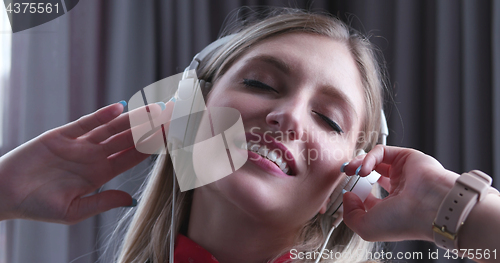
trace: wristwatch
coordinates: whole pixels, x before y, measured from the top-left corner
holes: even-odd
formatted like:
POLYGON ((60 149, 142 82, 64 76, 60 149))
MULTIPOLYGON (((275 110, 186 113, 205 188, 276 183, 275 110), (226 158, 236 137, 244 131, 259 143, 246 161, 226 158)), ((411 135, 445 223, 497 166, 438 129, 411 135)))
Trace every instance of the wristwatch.
POLYGON ((488 192, 499 193, 496 189, 490 187, 492 180, 490 176, 478 170, 473 170, 467 173, 463 173, 456 181, 454 186, 446 196, 440 206, 436 217, 433 223, 432 228, 434 232, 434 242, 440 247, 446 249, 456 249, 459 251, 457 238, 460 228, 464 223, 472 208, 488 194, 488 192))

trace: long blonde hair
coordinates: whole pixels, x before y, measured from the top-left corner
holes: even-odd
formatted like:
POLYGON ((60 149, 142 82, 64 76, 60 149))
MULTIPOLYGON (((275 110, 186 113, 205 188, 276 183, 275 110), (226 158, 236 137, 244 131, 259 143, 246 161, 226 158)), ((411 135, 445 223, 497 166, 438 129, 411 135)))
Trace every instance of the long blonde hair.
MULTIPOLYGON (((304 32, 326 36, 346 44, 352 53, 362 77, 362 83, 365 91, 366 119, 363 125, 364 132, 369 135, 371 131, 380 132, 380 113, 384 86, 383 75, 378 63, 371 43, 359 34, 354 32, 344 23, 337 19, 327 15, 310 13, 301 10, 284 8, 274 11, 266 18, 225 33, 237 35, 232 40, 222 46, 200 64, 198 72, 199 78, 211 82, 216 82, 238 58, 242 56, 251 46, 267 38, 281 34, 293 32, 304 32)), ((139 205, 130 223, 122 244, 117 262, 158 263, 168 262, 170 233, 173 167, 169 156, 163 155, 158 157, 152 170, 142 188, 138 201, 139 205)), ((323 215, 315 215, 303 228, 301 232, 297 234, 297 242, 293 248, 302 252, 318 250, 332 224, 332 217, 323 215)), ((354 254, 360 251, 372 251, 376 244, 364 241, 342 223, 339 228, 335 230, 327 247, 329 251, 354 254)), ((176 224, 174 236, 186 230, 189 215, 193 191, 181 192, 177 186, 175 193, 175 204, 176 210, 174 214, 176 224)), ((370 138, 358 141, 357 149, 364 149, 368 151, 376 144, 377 138, 370 138)), ((356 262, 352 258, 345 262, 356 262)), ((282 252, 287 253, 290 248, 282 252)))

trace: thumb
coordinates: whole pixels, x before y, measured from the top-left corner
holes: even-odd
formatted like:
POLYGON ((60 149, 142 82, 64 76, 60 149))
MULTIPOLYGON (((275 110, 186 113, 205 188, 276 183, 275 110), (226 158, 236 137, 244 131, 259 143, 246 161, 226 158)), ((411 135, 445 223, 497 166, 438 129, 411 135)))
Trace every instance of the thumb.
POLYGON ((125 192, 117 190, 109 190, 93 195, 87 197, 81 198, 76 199, 71 203, 67 213, 65 223, 73 224, 98 214, 109 210, 114 208, 134 205, 133 201, 136 205, 136 201, 132 199, 131 195, 125 192))
POLYGON ((363 229, 365 228, 365 216, 367 212, 365 211, 365 207, 363 203, 359 197, 355 194, 351 192, 346 192, 343 196, 343 207, 344 211, 343 216, 345 224, 356 233, 361 236, 360 233, 363 233, 363 229))

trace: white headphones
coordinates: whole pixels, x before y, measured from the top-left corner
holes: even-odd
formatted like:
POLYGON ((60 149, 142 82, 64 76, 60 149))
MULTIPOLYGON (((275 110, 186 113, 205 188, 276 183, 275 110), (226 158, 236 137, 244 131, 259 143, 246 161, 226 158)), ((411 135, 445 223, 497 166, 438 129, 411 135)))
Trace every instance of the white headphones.
MULTIPOLYGON (((212 86, 211 83, 204 80, 198 80, 196 73, 200 63, 205 57, 219 47, 223 45, 233 38, 233 34, 217 40, 206 47, 193 58, 189 66, 185 69, 180 82, 179 81, 178 89, 174 96, 175 103, 174 106, 171 119, 176 120, 182 119, 183 123, 178 123, 170 127, 167 139, 168 142, 185 144, 187 142, 193 142, 195 134, 192 134, 192 131, 196 131, 188 124, 195 123, 190 119, 194 112, 195 113, 206 110, 206 107, 202 91, 212 86)), ((176 145, 171 147, 181 148, 185 145, 176 145)))
MULTIPOLYGON (((177 121, 175 125, 171 125, 167 137, 167 147, 170 153, 174 153, 176 149, 180 149, 194 142, 200 121, 201 114, 192 114, 205 111, 206 107, 202 91, 210 87, 212 84, 203 80, 198 80, 196 72, 201 61, 209 54, 232 39, 234 35, 230 35, 217 40, 206 47, 194 57, 190 64, 184 71, 182 78, 179 82, 178 89, 173 98, 175 102, 171 119, 177 121)), ((175 204, 176 174, 174 169, 173 179, 171 223, 170 228, 170 241, 169 262, 174 262, 174 248, 175 238, 173 234, 175 229, 174 215, 175 213, 175 204)), ((174 155, 170 158, 176 158, 174 155)))

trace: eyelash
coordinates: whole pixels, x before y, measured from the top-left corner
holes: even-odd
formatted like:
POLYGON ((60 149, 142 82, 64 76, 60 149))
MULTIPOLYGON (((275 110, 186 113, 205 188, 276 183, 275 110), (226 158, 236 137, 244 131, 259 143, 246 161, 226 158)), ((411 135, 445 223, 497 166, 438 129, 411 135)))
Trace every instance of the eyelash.
POLYGON ((315 113, 323 119, 334 131, 340 134, 344 133, 344 132, 338 124, 329 118, 322 114, 315 111, 312 111, 315 113))
POLYGON ((256 80, 250 79, 243 79, 243 84, 248 87, 252 87, 268 91, 272 91, 278 93, 279 93, 278 91, 271 87, 266 84, 256 80))
MULTIPOLYGON (((259 81, 251 79, 243 79, 243 84, 248 87, 251 87, 260 89, 268 91, 272 91, 278 93, 280 93, 278 91, 271 87, 259 81)), ((329 118, 322 114, 315 111, 312 111, 315 113, 327 123, 335 132, 340 133, 338 134, 344 133, 343 131, 338 124, 329 118)))

